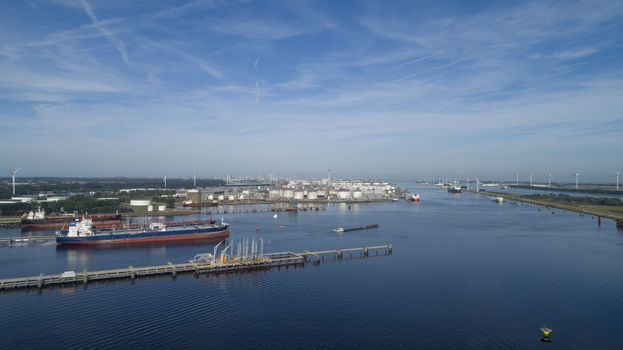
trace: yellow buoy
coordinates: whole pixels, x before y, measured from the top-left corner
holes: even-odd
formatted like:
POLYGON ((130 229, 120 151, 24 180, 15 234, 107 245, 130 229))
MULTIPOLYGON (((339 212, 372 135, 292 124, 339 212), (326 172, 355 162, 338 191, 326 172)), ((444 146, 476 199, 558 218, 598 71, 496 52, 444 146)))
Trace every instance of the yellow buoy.
POLYGON ((546 342, 551 342, 551 339, 549 338, 550 334, 552 331, 553 330, 545 326, 544 325, 541 329, 542 335, 541 341, 546 342))

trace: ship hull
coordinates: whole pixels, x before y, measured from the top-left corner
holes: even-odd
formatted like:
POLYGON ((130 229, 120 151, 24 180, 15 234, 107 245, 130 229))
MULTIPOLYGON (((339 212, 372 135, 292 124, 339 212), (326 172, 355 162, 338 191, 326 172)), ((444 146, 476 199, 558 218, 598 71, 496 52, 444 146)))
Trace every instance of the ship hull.
POLYGON ((58 245, 92 246, 95 245, 123 245, 138 244, 161 243, 192 241, 207 240, 224 239, 229 237, 228 225, 205 228, 198 228, 179 230, 174 232, 160 231, 146 231, 138 233, 99 233, 91 236, 77 237, 70 237, 58 236, 56 239, 58 245))

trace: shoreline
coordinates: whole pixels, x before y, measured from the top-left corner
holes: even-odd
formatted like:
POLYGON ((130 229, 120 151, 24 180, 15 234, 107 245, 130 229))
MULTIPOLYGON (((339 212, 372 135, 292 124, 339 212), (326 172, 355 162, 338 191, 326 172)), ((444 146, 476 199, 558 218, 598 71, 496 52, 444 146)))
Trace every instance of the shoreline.
POLYGON ((618 207, 608 206, 585 205, 572 203, 563 203, 552 201, 528 198, 522 195, 482 190, 477 192, 470 190, 470 193, 480 194, 492 197, 501 197, 510 200, 519 202, 528 203, 550 208, 555 208, 568 211, 576 212, 582 214, 587 214, 600 217, 608 218, 618 222, 623 221, 623 208, 619 209, 620 213, 612 209, 618 207), (603 208, 594 208, 596 207, 605 207, 603 208))

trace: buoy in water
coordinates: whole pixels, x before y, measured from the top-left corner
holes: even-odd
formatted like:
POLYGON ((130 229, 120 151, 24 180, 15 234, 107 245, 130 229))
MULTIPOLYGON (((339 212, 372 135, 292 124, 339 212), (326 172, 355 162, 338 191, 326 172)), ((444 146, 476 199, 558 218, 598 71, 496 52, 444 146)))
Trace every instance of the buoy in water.
POLYGON ((552 331, 553 330, 545 326, 544 325, 541 329, 542 335, 541 341, 544 342, 551 342, 550 335, 552 331))
POLYGON ((278 218, 278 215, 276 214, 274 214, 273 218, 276 219, 278 218))

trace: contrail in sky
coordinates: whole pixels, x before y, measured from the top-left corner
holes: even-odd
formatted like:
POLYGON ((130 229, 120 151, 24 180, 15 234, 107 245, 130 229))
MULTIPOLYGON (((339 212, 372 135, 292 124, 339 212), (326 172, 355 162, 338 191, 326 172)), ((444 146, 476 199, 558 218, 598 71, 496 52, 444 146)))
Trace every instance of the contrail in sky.
POLYGON ((111 42, 116 48, 119 52, 124 62, 129 66, 129 62, 125 46, 122 41, 117 38, 109 31, 101 25, 98 21, 92 8, 89 3, 85 0, 80 0, 83 6, 85 11, 90 18, 95 28, 111 42))

